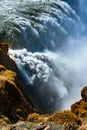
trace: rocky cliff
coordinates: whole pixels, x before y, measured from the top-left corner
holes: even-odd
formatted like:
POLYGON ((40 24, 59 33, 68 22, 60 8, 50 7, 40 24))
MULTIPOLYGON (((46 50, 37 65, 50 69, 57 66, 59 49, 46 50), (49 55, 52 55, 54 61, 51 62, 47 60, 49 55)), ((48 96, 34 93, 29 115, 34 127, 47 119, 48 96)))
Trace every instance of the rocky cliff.
POLYGON ((24 96, 20 81, 18 80, 16 72, 17 72, 17 67, 13 60, 11 60, 7 54, 8 50, 8 45, 5 43, 1 43, 0 46, 0 114, 3 115, 7 116, 11 121, 15 122, 21 119, 23 120, 26 119, 26 118, 28 114, 33 112, 32 105, 32 104, 27 101, 24 96))

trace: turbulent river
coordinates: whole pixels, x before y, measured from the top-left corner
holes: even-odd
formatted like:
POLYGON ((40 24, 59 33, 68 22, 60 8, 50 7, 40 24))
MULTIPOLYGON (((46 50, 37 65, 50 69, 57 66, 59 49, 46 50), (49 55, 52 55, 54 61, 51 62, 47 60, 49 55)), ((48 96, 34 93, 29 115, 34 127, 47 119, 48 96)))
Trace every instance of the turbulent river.
POLYGON ((63 1, 59 0, 4 0, 0 0, 0 41, 5 41, 10 45, 9 53, 10 57, 15 61, 19 69, 20 77, 21 75, 21 80, 25 94, 27 98, 31 98, 41 111, 41 113, 46 113, 53 112, 57 110, 65 109, 69 108, 72 103, 80 98, 80 92, 83 87, 87 84, 87 44, 86 23, 87 11, 85 7, 87 3, 86 0, 71 0, 72 1, 67 0, 63 1))

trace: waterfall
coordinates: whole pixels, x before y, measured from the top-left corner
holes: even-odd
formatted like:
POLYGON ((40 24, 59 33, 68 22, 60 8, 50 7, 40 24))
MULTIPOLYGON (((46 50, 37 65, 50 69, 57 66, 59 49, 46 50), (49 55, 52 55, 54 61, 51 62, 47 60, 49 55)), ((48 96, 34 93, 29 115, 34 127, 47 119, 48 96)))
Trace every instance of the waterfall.
MULTIPOLYGON (((86 79, 87 75, 87 71, 86 66, 87 66, 86 49, 87 48, 86 43, 86 33, 83 33, 85 29, 86 25, 81 18, 81 9, 78 13, 74 8, 71 3, 67 1, 55 0, 31 0, 33 1, 27 0, 3 0, 3 2, 0 2, 1 6, 0 9, 1 13, 0 15, 1 19, 0 24, 0 41, 4 40, 8 43, 10 47, 9 52, 10 57, 15 61, 19 69, 20 74, 22 78, 21 83, 22 81, 24 91, 27 98, 32 98, 40 109, 42 113, 48 113, 53 112, 57 110, 65 109, 69 108, 72 103, 80 98, 80 92, 84 85, 87 85, 87 81, 86 79)), ((83 8, 81 7, 79 3, 78 8, 83 8)))

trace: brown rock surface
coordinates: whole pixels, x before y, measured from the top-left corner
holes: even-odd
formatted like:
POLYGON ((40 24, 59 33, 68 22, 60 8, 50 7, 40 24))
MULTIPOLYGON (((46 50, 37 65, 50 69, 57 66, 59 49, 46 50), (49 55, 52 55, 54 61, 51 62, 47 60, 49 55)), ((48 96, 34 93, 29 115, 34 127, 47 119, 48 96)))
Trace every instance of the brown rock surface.
POLYGON ((87 86, 83 88, 81 92, 82 99, 79 101, 75 103, 71 106, 71 110, 77 117, 79 119, 83 122, 82 123, 81 127, 79 127, 79 130, 86 130, 87 128, 87 86))
POLYGON ((14 61, 9 57, 7 53, 8 51, 8 45, 4 42, 5 43, 0 43, 0 64, 6 67, 6 68, 15 72, 17 72, 17 67, 14 61))
POLYGON ((7 54, 8 52, 8 44, 5 42, 2 43, 1 41, 0 46, 0 50, 1 48, 4 52, 5 53, 7 54))
POLYGON ((82 100, 86 102, 87 102, 87 86, 85 86, 82 90, 81 92, 82 100))
POLYGON ((20 88, 21 87, 16 77, 16 73, 10 70, 7 70, 4 66, 0 65, 0 113, 5 115, 8 116, 11 120, 16 121, 20 119, 26 119, 26 118, 28 114, 33 112, 31 104, 28 103, 24 97, 22 92, 20 88))
POLYGON ((79 101, 75 103, 71 106, 71 111, 76 115, 83 118, 86 117, 87 117, 87 86, 83 88, 81 92, 82 99, 79 101))
POLYGON ((2 43, 0 43, 0 114, 3 115, 1 114, 5 115, 11 119, 11 121, 15 121, 22 120, 26 119, 28 114, 33 112, 32 105, 30 102, 25 99, 21 83, 19 81, 17 75, 18 70, 16 65, 14 61, 11 59, 7 53, 8 53, 8 45, 4 42, 2 43))

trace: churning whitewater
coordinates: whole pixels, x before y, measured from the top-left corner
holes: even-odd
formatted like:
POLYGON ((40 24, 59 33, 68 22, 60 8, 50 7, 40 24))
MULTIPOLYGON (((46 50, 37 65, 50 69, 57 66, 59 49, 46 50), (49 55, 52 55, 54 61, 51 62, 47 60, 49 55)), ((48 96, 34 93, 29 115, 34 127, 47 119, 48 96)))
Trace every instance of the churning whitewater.
POLYGON ((72 103, 76 100, 80 98, 80 92, 83 87, 87 84, 87 59, 86 54, 87 56, 86 47, 87 49, 86 40, 87 42, 85 29, 86 27, 85 20, 82 14, 86 14, 86 10, 81 11, 86 1, 82 2, 82 7, 80 1, 76 0, 76 5, 73 6, 72 0, 68 4, 68 0, 63 1, 59 0, 4 0, 0 2, 0 13, 1 11, 0 18, 0 41, 4 40, 8 43, 10 47, 9 52, 10 57, 15 61, 19 69, 20 77, 21 75, 21 80, 26 97, 32 99, 41 111, 41 113, 46 113, 53 112, 57 110, 69 108, 72 103), (74 10, 78 7, 79 10, 74 10))

